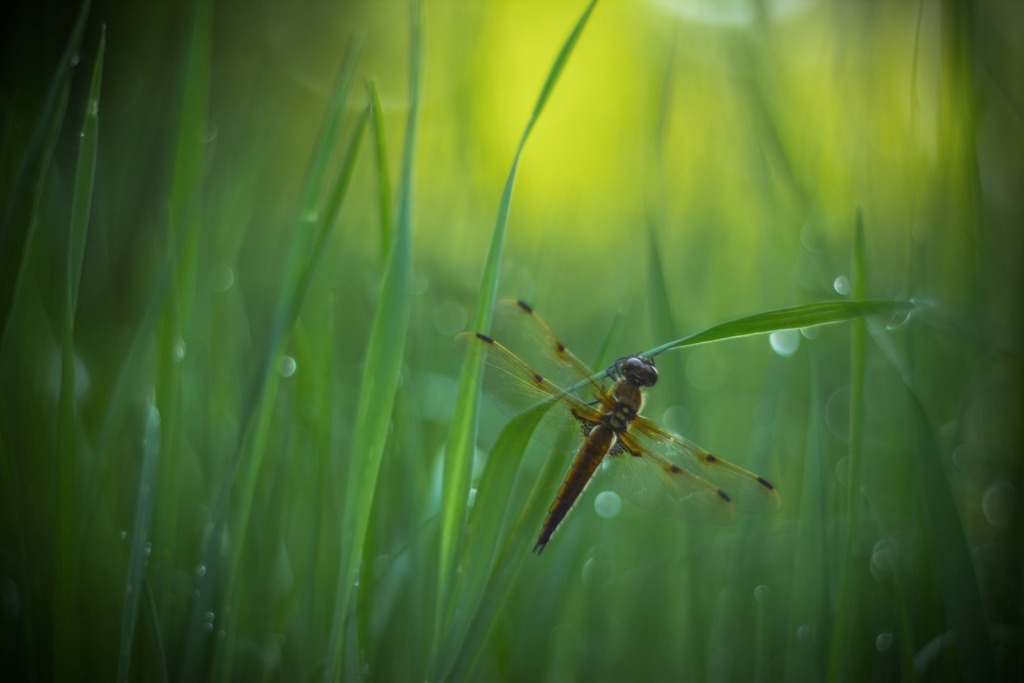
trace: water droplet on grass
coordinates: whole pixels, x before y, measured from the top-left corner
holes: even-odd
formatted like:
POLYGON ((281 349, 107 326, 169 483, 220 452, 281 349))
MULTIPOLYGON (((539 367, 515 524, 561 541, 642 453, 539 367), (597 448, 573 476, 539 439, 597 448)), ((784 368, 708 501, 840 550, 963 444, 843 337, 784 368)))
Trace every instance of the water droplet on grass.
POLYGON ((797 628, 796 634, 799 641, 804 641, 810 637, 811 631, 810 627, 807 625, 802 625, 797 628))
POLYGON ((467 315, 465 309, 459 304, 452 302, 445 302, 436 308, 433 315, 434 324, 438 331, 447 336, 453 336, 461 331, 465 328, 467 321, 467 315))
POLYGON ((220 264, 215 267, 212 274, 211 282, 213 290, 218 293, 222 293, 230 289, 234 282, 234 274, 232 269, 228 265, 220 264))
POLYGON ((812 326, 810 327, 805 327, 800 329, 800 333, 807 339, 815 339, 819 336, 820 332, 820 326, 812 326))
POLYGON ((797 330, 792 329, 773 331, 769 336, 770 347, 779 355, 785 357, 792 356, 798 350, 800 343, 800 336, 797 330))
POLYGON ((144 557, 149 557, 152 551, 152 545, 150 542, 146 542, 146 543, 143 549, 143 553, 144 557))
POLYGON ((186 345, 183 339, 179 338, 174 344, 172 354, 175 361, 181 361, 185 358, 187 351, 186 345))
POLYGON ((477 494, 477 488, 471 488, 469 492, 468 500, 467 504, 470 508, 474 505, 477 494))
POLYGON ((994 527, 1001 528, 1007 525, 1013 515, 1016 499, 1015 490, 1012 484, 1006 480, 991 485, 984 494, 982 500, 982 508, 986 518, 994 527))
POLYGON ((893 639, 893 635, 888 632, 881 632, 876 639, 876 647, 879 652, 885 652, 892 645, 893 639))
POLYGON ((848 457, 844 455, 838 462, 835 469, 836 476, 840 483, 845 485, 848 478, 848 457))
POLYGON ((206 568, 202 563, 196 566, 195 572, 197 577, 203 577, 206 572, 206 568))
POLYGON ((848 277, 840 275, 834 281, 833 286, 836 292, 842 295, 848 294, 850 289, 850 283, 848 277))
POLYGON ((766 601, 770 596, 771 592, 769 586, 762 584, 757 586, 754 590, 754 596, 756 601, 762 603, 766 601))
POLYGON ((296 361, 290 356, 285 355, 281 357, 278 366, 278 371, 281 377, 290 377, 295 374, 297 367, 296 361))
POLYGON ((208 622, 203 624, 203 630, 207 633, 212 633, 213 629, 213 624, 208 622))
POLYGON ((207 622, 213 622, 215 618, 215 613, 211 611, 208 611, 204 613, 204 620, 207 622))
POLYGON ((80 55, 79 53, 75 53, 71 58, 70 60, 70 64, 72 67, 77 66, 80 62, 80 55))
POLYGON ((611 518, 617 515, 621 508, 621 499, 615 492, 609 491, 603 491, 595 497, 594 507, 598 515, 603 518, 611 518))

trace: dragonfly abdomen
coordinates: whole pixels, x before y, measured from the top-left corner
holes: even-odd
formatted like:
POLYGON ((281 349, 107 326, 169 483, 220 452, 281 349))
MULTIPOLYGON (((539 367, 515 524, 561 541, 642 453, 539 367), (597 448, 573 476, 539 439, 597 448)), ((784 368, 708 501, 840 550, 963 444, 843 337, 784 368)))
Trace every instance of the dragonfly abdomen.
POLYGON ((561 522, 567 515, 591 479, 593 475, 614 442, 615 432, 608 425, 600 424, 592 429, 574 459, 549 510, 541 530, 540 535, 534 550, 540 554, 561 522))

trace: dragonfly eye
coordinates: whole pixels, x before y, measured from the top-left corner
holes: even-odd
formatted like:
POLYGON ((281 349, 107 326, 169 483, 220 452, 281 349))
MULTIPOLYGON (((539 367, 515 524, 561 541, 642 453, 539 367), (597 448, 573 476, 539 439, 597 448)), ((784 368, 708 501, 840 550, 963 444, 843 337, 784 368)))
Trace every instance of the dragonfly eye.
POLYGON ((621 373, 625 378, 629 384, 640 387, 648 387, 652 386, 657 382, 658 374, 652 359, 647 358, 640 356, 632 356, 623 361, 620 366, 621 373))

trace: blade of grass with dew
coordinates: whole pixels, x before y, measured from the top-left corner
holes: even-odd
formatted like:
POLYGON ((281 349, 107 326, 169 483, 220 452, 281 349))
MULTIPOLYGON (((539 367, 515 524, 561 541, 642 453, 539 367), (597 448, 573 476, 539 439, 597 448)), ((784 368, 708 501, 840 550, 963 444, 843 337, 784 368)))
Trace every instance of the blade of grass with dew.
POLYGON ((154 561, 156 585, 162 588, 161 607, 167 610, 171 600, 173 568, 178 534, 180 446, 183 438, 180 412, 183 400, 182 367, 187 348, 185 339, 189 325, 196 271, 206 159, 206 146, 211 78, 213 6, 212 0, 197 0, 191 4, 191 16, 169 194, 169 259, 173 281, 168 289, 161 318, 158 340, 158 375, 156 385, 157 407, 162 414, 161 456, 154 535, 157 556, 154 561))
POLYGON ((500 433, 489 453, 474 503, 470 510, 466 541, 456 576, 449 613, 445 619, 448 635, 444 642, 445 651, 441 653, 440 665, 441 671, 448 668, 462 642, 471 619, 478 605, 496 553, 500 545, 502 527, 507 514, 516 475, 537 424, 552 405, 542 404, 530 409, 510 421, 500 433))
MULTIPOLYGON (((444 462, 442 493, 440 555, 439 562, 436 624, 432 660, 438 651, 443 624, 466 523, 466 515, 473 456, 476 445, 480 387, 475 378, 483 359, 478 350, 468 353, 460 376, 459 387, 444 462)), ((501 198, 480 288, 472 329, 485 333, 489 330, 497 287, 500 262, 518 164, 529 135, 543 110, 598 0, 590 0, 554 60, 520 140, 501 198)))
POLYGON ((424 36, 422 10, 420 0, 412 0, 410 10, 409 108, 403 154, 402 178, 399 191, 400 204, 394 238, 384 274, 379 302, 374 317, 362 378, 353 438, 342 534, 342 563, 340 568, 325 670, 325 680, 333 680, 340 671, 345 630, 372 506, 381 461, 386 443, 405 346, 411 307, 412 244, 415 152, 419 118, 424 36))
POLYGON ((891 541, 892 537, 879 509, 873 502, 870 496, 862 489, 863 496, 880 535, 884 541, 890 564, 892 584, 898 620, 898 627, 899 637, 898 642, 900 665, 901 680, 909 682, 914 680, 914 668, 913 664, 914 652, 914 646, 906 597, 906 593, 901 576, 901 563, 897 555, 897 550, 891 541))
MULTIPOLYGON (((188 682, 199 677, 205 658, 207 635, 203 630, 203 614, 212 608, 213 590, 219 571, 219 549, 232 482, 244 456, 249 449, 258 452, 265 440, 277 384, 277 363, 302 303, 298 293, 302 280, 308 282, 311 276, 309 272, 318 259, 316 253, 310 258, 310 243, 316 241, 317 235, 312 233, 319 219, 318 202, 323 193, 327 163, 333 152, 362 43, 361 35, 351 41, 337 79, 329 106, 319 133, 301 196, 297 228, 292 240, 283 284, 280 291, 272 325, 257 372, 257 376, 242 413, 237 444, 229 459, 212 513, 212 532, 203 551, 205 571, 199 580, 188 620, 180 679, 188 682)), ((320 231, 329 230, 332 224, 324 221, 320 231)), ((320 246, 327 240, 321 233, 320 246)))
MULTIPOLYGON (((855 570, 856 558, 853 551, 858 525, 862 463, 865 354, 865 321, 861 318, 852 321, 851 329, 851 391, 850 395, 847 506, 847 523, 844 556, 844 565, 841 573, 838 599, 835 613, 825 679, 831 682, 838 680, 844 654, 844 648, 849 638, 847 634, 851 616, 848 612, 850 608, 852 577, 855 570)), ((857 208, 851 264, 851 298, 855 301, 863 301, 866 291, 866 267, 863 223, 861 211, 857 208)))
POLYGON ((85 0, 82 4, 60 60, 49 85, 44 103, 40 111, 23 161, 15 181, 6 215, 0 229, 0 355, 4 349, 6 337, 23 273, 26 256, 30 248, 49 164, 61 130, 69 95, 73 70, 79 59, 78 54, 92 0, 85 0))
POLYGON ((848 321, 871 315, 888 316, 913 312, 918 306, 912 302, 884 299, 870 299, 861 301, 835 301, 817 302, 745 316, 718 324, 691 335, 660 346, 643 354, 650 357, 678 348, 787 329, 794 329, 848 321))
POLYGON ((94 183, 98 133, 98 111, 105 46, 105 26, 100 39, 82 126, 66 252, 63 291, 62 357, 58 415, 58 436, 57 478, 58 482, 57 549, 55 556, 59 629, 66 651, 57 658, 71 657, 70 669, 63 672, 73 674, 77 667, 76 646, 69 641, 77 634, 76 586, 80 557, 76 552, 75 533, 76 511, 75 392, 74 329, 80 279, 94 183))
MULTIPOLYGON (((954 644, 962 680, 973 681, 998 680, 995 654, 974 564, 963 526, 941 457, 934 429, 912 384, 912 376, 904 360, 897 356, 895 347, 876 330, 872 330, 872 336, 878 347, 904 382, 909 408, 914 425, 914 452, 923 493, 928 534, 947 621, 955 635, 954 644)), ((919 668, 915 658, 915 675, 920 675, 919 668)), ((925 646, 918 655, 927 650, 929 646, 925 646)))
POLYGON ((948 622, 956 635, 954 646, 962 680, 976 682, 999 680, 989 627, 971 554, 930 421, 916 393, 908 386, 907 394, 913 419, 919 475, 923 490, 929 538, 932 546, 935 571, 938 577, 948 622))
MULTIPOLYGON (((437 679, 441 681, 461 681, 469 678, 497 622, 523 561, 528 554, 556 490, 561 483, 573 454, 567 452, 568 439, 563 437, 556 448, 550 451, 519 514, 504 536, 501 550, 493 563, 482 595, 475 606, 469 626, 451 664, 437 679)), ((613 322, 590 368, 605 367, 607 349, 618 327, 613 322)), ((522 413, 512 420, 519 429, 530 428, 531 421, 538 419, 543 413, 534 416, 535 407, 522 413)), ((527 444, 521 443, 524 450, 527 444)))
POLYGON ((784 673, 786 682, 815 681, 821 676, 820 645, 825 639, 827 601, 824 545, 825 497, 822 434, 823 422, 820 372, 817 348, 812 344, 808 354, 810 361, 810 417, 808 421, 808 447, 804 458, 802 486, 797 524, 797 548, 794 556, 787 653, 784 673))
POLYGON ((145 594, 145 600, 144 604, 153 636, 156 659, 154 663, 160 683, 169 683, 165 646, 154 594, 151 583, 148 577, 144 572, 143 579, 145 594))
POLYGON ((385 260, 390 252, 391 234, 391 198, 390 183, 387 159, 386 134, 382 109, 375 84, 372 79, 367 79, 367 86, 371 108, 375 142, 375 148, 378 176, 378 183, 380 214, 381 246, 381 261, 385 260))
POLYGON ((144 589, 145 571, 151 546, 148 540, 160 447, 160 415, 158 410, 151 406, 147 414, 141 471, 137 496, 122 618, 117 679, 119 683, 127 683, 137 616, 144 589))
MULTIPOLYGON (((368 108, 359 119, 353 132, 334 190, 329 197, 326 209, 322 213, 309 262, 302 272, 296 287, 286 330, 291 330, 294 326, 318 264, 325 250, 328 238, 337 219, 351 180, 369 114, 368 108)), ((240 565, 263 458, 275 394, 268 392, 264 405, 272 408, 261 414, 261 420, 251 450, 250 463, 243 486, 238 518, 236 519, 230 567, 235 568, 240 565)), ((221 680, 228 682, 231 678, 234 651, 237 640, 237 627, 229 629, 226 644, 221 653, 221 680)), ((233 571, 228 578, 228 613, 238 618, 240 603, 240 585, 237 572, 233 571)), ((284 352, 288 336, 282 336, 274 357, 279 358, 284 352)))

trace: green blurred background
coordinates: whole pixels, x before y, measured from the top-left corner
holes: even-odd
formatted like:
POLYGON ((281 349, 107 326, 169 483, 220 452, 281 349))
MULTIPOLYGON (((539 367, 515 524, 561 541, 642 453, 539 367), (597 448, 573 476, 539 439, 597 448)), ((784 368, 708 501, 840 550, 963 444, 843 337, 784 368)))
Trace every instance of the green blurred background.
MULTIPOLYGON (((864 379, 862 496, 847 556, 852 325, 839 324, 740 339, 665 354, 645 414, 775 483, 783 510, 720 529, 662 518, 630 505, 599 505, 600 473, 542 557, 527 556, 467 678, 489 680, 823 680, 831 663, 839 680, 1019 680, 1024 676, 1022 485, 1022 243, 1024 239, 1024 7, 1016 3, 600 0, 522 154, 501 261, 498 296, 524 299, 589 363, 612 326, 609 358, 653 347, 730 318, 809 302, 848 299, 857 210, 863 216, 867 296, 927 304, 908 321, 869 320, 864 379), (849 566, 848 605, 839 609, 843 566, 849 566)), ((375 136, 385 137, 394 220, 408 110, 410 12, 406 2, 96 2, 89 9, 50 163, 31 140, 50 124, 45 103, 80 8, 76 3, 20 3, 0 10, 0 200, 6 234, 31 224, 24 252, 3 241, 0 267, 18 273, 0 349, 0 598, 0 666, 9 680, 110 680, 119 675, 134 680, 317 680, 328 671, 348 472, 363 365, 385 271, 375 136), (338 71, 355 34, 365 37, 328 174, 334 176, 368 100, 364 77, 377 85, 385 127, 364 134, 349 189, 270 384, 263 457, 234 459, 285 283, 305 178, 338 71), (74 329, 72 422, 60 422, 65 274, 82 123, 103 24, 106 35, 94 184, 74 329), (144 554, 144 594, 131 611, 129 566, 140 496, 153 504, 144 554), (74 541, 60 551, 60 517, 74 520, 74 541), (143 470, 158 434, 151 491, 143 470), (223 490, 231 491, 222 527, 214 519, 223 490), (73 477, 61 476, 61 453, 73 452, 73 477)), ((554 57, 585 6, 583 2, 425 0, 422 92, 415 159, 410 326, 391 420, 351 615, 340 615, 343 680, 437 680, 438 523, 443 462, 461 366, 451 337, 470 326, 502 190, 518 141, 554 57)), ((505 417, 483 402, 473 487, 505 417)), ((523 459, 512 495, 514 517, 547 453, 536 443, 523 459)))

